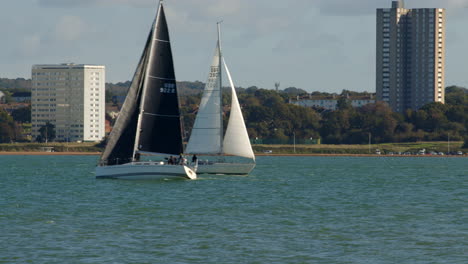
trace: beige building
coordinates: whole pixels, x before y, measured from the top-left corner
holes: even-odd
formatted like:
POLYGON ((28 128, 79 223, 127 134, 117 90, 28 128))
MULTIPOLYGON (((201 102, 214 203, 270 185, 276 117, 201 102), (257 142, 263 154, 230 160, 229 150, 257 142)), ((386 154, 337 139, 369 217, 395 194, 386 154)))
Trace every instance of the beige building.
POLYGON ((94 65, 59 64, 57 65, 34 65, 32 68, 32 92, 31 96, 32 116, 32 137, 34 141, 39 134, 39 129, 48 122, 55 125, 56 137, 56 141, 100 141, 105 135, 105 67, 94 65))
POLYGON ((394 111, 402 112, 408 109, 418 109, 428 103, 435 102, 445 103, 445 82, 444 78, 445 70, 445 9, 435 8, 405 9, 403 0, 392 1, 392 8, 377 9, 376 90, 378 100, 388 102, 394 111))

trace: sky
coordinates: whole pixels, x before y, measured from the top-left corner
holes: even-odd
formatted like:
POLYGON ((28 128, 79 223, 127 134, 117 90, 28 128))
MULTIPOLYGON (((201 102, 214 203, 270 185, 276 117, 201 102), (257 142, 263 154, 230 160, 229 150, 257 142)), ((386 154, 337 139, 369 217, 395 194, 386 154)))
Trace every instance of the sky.
MULTIPOLYGON (((216 22, 222 20, 222 40, 223 52, 236 86, 248 87, 253 86, 274 89, 274 82, 281 82, 281 88, 296 87, 309 91, 340 92, 344 90, 375 92, 375 32, 376 8, 390 8, 392 0, 165 0, 165 6, 169 27, 177 79, 181 81, 206 81, 216 42, 216 22)), ((158 0, 1 0, 0 7, 0 78, 31 78, 31 65, 36 64, 76 63, 106 65, 107 82, 119 82, 131 80, 157 9, 158 0)), ((467 63, 468 59, 468 0, 405 0, 406 8, 447 8, 446 85, 458 85, 468 87, 467 63)))

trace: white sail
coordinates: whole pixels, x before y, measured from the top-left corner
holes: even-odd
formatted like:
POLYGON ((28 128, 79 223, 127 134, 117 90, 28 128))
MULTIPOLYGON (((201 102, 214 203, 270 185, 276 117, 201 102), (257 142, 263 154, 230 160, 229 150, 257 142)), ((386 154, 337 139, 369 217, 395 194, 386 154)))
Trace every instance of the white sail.
POLYGON ((222 108, 221 101, 220 54, 220 47, 218 42, 208 78, 204 91, 191 135, 186 149, 186 153, 191 154, 218 154, 222 153, 222 108))
POLYGON ((243 157, 255 159, 255 156, 252 148, 243 117, 240 106, 232 79, 228 68, 223 57, 223 62, 229 82, 231 87, 232 93, 231 111, 229 121, 224 139, 223 148, 223 153, 230 155, 238 156, 243 157))

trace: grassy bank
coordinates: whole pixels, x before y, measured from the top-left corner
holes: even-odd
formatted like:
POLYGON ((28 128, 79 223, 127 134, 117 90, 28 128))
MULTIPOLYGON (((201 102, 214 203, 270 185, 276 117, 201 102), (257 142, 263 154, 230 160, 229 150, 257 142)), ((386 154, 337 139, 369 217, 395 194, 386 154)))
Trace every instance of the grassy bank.
POLYGON ((102 150, 94 143, 87 143, 89 142, 79 143, 74 142, 72 143, 61 143, 53 142, 51 143, 20 143, 4 144, 0 144, 0 151, 5 152, 44 152, 44 147, 52 147, 54 152, 98 152, 102 150))
MULTIPOLYGON (((448 142, 419 142, 417 143, 396 143, 378 144, 366 145, 296 145, 294 150, 294 145, 253 145, 254 153, 263 153, 271 151, 271 154, 375 154, 376 149, 379 149, 383 154, 404 152, 416 153, 423 148, 428 152, 433 151, 446 153, 448 149, 448 142)), ((52 147, 55 152, 99 152, 103 149, 98 147, 96 143, 90 143, 86 142, 82 143, 54 143, 24 143, 0 144, 0 152, 44 152, 43 147, 52 147)), ((450 151, 459 151, 468 152, 468 149, 460 149, 464 142, 450 142, 450 151)))
MULTIPOLYGON (((253 148, 256 153, 263 153, 271 150, 271 154, 351 154, 375 154, 377 148, 384 154, 387 154, 391 152, 396 153, 406 153, 404 152, 416 153, 422 149, 426 149, 426 152, 434 151, 437 152, 442 152, 446 153, 448 150, 448 142, 418 142, 416 143, 393 143, 379 144, 365 145, 296 145, 294 150, 294 145, 254 145, 253 148)), ((460 149, 464 142, 450 142, 450 151, 459 151, 468 152, 468 149, 460 149)))

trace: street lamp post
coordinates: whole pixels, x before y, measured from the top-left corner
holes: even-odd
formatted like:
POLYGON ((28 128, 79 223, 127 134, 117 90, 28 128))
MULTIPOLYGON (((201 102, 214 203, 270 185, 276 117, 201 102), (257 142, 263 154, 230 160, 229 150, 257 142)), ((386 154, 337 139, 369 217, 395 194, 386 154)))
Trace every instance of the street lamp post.
POLYGON ((293 132, 293 143, 294 153, 296 153, 295 139, 295 132, 293 132))
POLYGON ((450 133, 448 133, 448 148, 447 155, 449 155, 450 151, 450 133))
POLYGON ((368 139, 369 144, 368 142, 369 150, 369 155, 371 152, 371 133, 369 133, 368 135, 369 141, 368 139))

